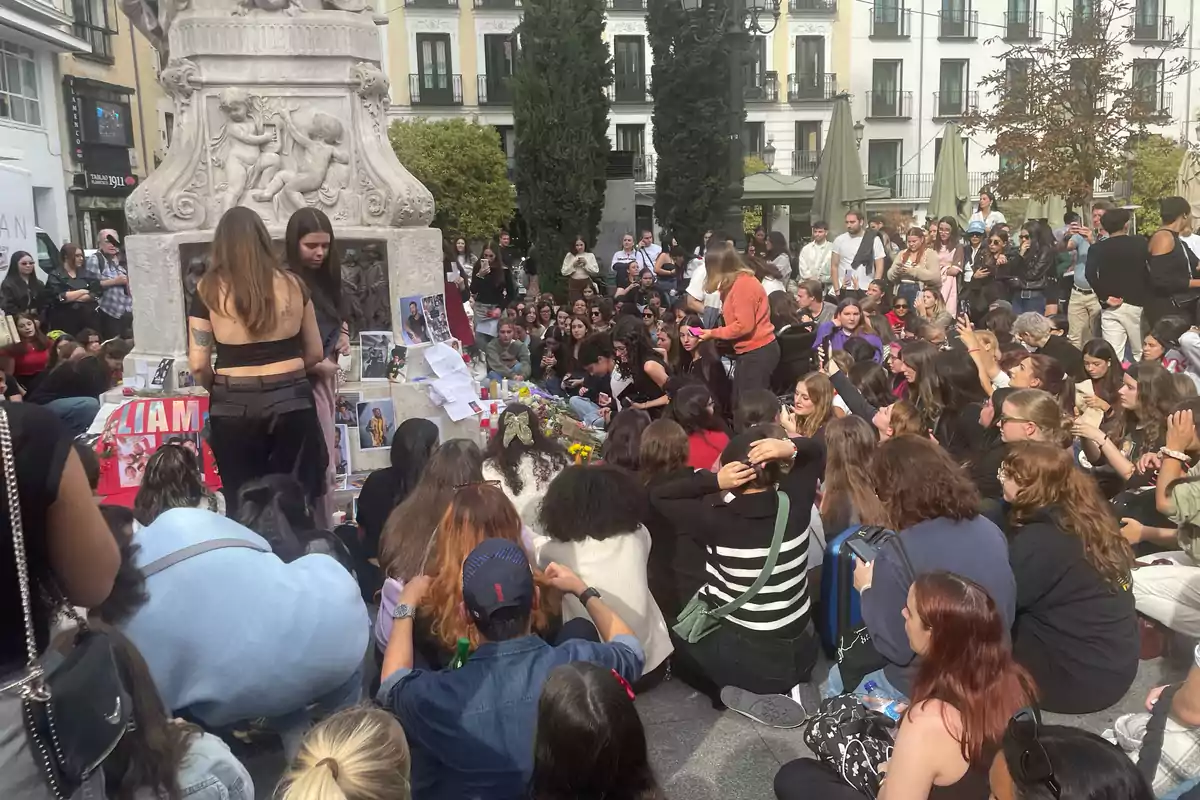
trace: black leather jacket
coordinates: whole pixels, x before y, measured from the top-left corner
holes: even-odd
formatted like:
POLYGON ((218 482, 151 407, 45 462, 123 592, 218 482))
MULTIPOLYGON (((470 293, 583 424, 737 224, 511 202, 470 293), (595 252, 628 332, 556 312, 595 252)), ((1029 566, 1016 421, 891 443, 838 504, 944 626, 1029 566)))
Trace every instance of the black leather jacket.
POLYGON ((1052 249, 1038 250, 1032 247, 1023 255, 1017 254, 1015 262, 1010 256, 1009 267, 1009 273, 1012 277, 1016 288, 1022 290, 1042 290, 1055 278, 1056 251, 1052 249))

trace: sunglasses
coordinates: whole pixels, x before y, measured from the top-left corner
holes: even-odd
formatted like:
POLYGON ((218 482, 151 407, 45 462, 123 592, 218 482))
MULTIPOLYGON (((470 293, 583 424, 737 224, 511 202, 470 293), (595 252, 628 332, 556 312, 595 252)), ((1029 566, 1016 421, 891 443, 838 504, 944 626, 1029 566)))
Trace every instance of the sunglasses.
POLYGON ((1002 240, 998 239, 991 239, 989 244, 996 245, 1003 245, 1004 243, 1002 240))
POLYGON ((501 487, 501 480, 482 480, 457 484, 452 488, 455 492, 471 486, 480 486, 501 487))
POLYGON ((910 306, 906 303, 897 303, 893 305, 893 310, 907 310, 910 306))
POLYGON ((1006 735, 1018 744, 1021 752, 1016 764, 1009 764, 1010 770, 1021 783, 1035 782, 1049 788, 1056 800, 1061 800, 1061 786, 1056 777, 1053 766, 1044 747, 1038 738, 1039 721, 1037 711, 1027 708, 1017 712, 1009 722, 1006 735))
POLYGON ((1028 240, 1030 235, 1023 233, 1019 235, 1019 239, 1024 240, 1028 240))

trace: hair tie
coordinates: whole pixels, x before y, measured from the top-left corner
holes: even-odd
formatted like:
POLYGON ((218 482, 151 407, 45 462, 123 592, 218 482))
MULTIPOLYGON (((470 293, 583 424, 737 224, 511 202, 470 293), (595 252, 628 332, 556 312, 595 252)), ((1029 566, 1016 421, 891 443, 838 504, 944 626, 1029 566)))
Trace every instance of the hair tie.
POLYGON ((315 764, 315 767, 318 768, 324 765, 328 767, 335 781, 339 778, 339 766, 337 760, 331 757, 327 757, 322 759, 315 764))
POLYGON ((614 669, 610 669, 613 675, 623 688, 631 701, 635 700, 635 694, 633 689, 627 680, 614 669))

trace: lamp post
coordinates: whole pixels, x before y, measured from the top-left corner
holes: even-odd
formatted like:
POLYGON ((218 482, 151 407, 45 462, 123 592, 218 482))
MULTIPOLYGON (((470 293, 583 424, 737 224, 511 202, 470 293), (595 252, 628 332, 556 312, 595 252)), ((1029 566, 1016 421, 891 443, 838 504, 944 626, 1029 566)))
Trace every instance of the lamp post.
POLYGON ((865 134, 865 126, 862 121, 858 121, 854 124, 853 128, 856 144, 856 148, 861 149, 861 145, 865 134))
POLYGON ((768 172, 772 172, 775 161, 776 153, 776 149, 773 144, 773 140, 769 140, 763 151, 763 160, 766 166, 768 172))
POLYGON ((733 123, 729 152, 728 175, 729 204, 725 212, 723 225, 726 234, 734 238, 736 247, 744 247, 741 200, 743 193, 744 165, 744 144, 740 135, 745 116, 745 84, 744 69, 746 62, 748 36, 773 32, 780 18, 780 0, 679 0, 680 6, 686 14, 700 13, 706 4, 724 7, 717 26, 728 40, 730 80, 728 91, 729 110, 733 123))

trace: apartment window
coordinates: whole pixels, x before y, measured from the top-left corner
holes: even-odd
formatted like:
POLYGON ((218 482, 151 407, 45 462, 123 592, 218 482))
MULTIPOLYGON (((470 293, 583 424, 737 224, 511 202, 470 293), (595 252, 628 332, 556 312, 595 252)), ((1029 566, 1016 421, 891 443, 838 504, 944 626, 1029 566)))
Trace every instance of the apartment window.
POLYGON ((942 0, 939 35, 948 38, 961 38, 967 36, 969 31, 968 21, 969 11, 967 0, 942 0))
POLYGON ((794 157, 793 175, 810 176, 815 175, 818 166, 821 147, 821 137, 822 123, 818 121, 800 121, 795 124, 796 132, 796 143, 794 157))
POLYGON ((748 122, 744 124, 743 133, 744 154, 751 156, 761 157, 764 150, 766 141, 765 136, 765 122, 748 122))
POLYGON ((901 117, 901 96, 900 85, 902 73, 902 62, 897 60, 874 60, 872 66, 872 85, 870 109, 870 116, 879 117, 901 117))
POLYGON ((1132 86, 1134 93, 1134 102, 1139 110, 1145 113, 1155 113, 1163 109, 1163 77, 1164 68, 1162 60, 1142 59, 1135 59, 1132 68, 1132 86))
POLYGON ((616 36, 614 40, 614 70, 616 101, 643 102, 647 99, 645 44, 644 36, 616 36))
POLYGON ((795 40, 795 74, 792 85, 789 90, 793 98, 804 99, 822 99, 833 96, 833 88, 826 86, 825 69, 825 40, 823 36, 797 36, 795 40))
POLYGON ((1007 59, 1005 63, 1007 101, 1014 111, 1024 110, 1028 111, 1030 104, 1029 84, 1032 62, 1028 59, 1007 59))
POLYGON ((867 172, 868 184, 876 186, 885 186, 889 188, 893 197, 897 195, 897 190, 899 186, 899 171, 901 162, 902 142, 898 140, 869 140, 868 145, 868 165, 867 172))
POLYGON ((73 0, 74 31, 77 37, 91 44, 92 52, 85 56, 111 62, 113 59, 112 40, 116 32, 116 12, 110 9, 108 0, 73 0))
POLYGON ((937 104, 937 114, 942 117, 959 116, 965 114, 967 105, 966 88, 968 84, 968 74, 969 62, 965 60, 942 60, 940 64, 939 89, 937 104))
POLYGON ((417 33, 416 38, 416 46, 418 58, 418 93, 421 103, 439 103, 453 100, 453 88, 451 46, 450 34, 431 34, 417 33))
POLYGON ((516 42, 512 34, 485 34, 484 38, 485 96, 487 103, 511 102, 510 78, 513 74, 516 42))
POLYGON ((499 125, 494 127, 499 136, 500 142, 500 147, 506 158, 506 164, 509 181, 513 180, 513 176, 515 163, 515 130, 514 126, 499 125))
POLYGON ((39 99, 37 66, 34 52, 28 48, 0 40, 0 57, 3 63, 0 69, 0 118, 31 125, 41 125, 41 117, 39 99))
POLYGON ((749 55, 748 63, 747 86, 760 89, 765 86, 765 76, 768 64, 767 49, 767 38, 763 36, 751 36, 748 47, 749 55))
POLYGON ((616 125, 616 151, 632 152, 637 156, 644 155, 645 125, 616 125))

